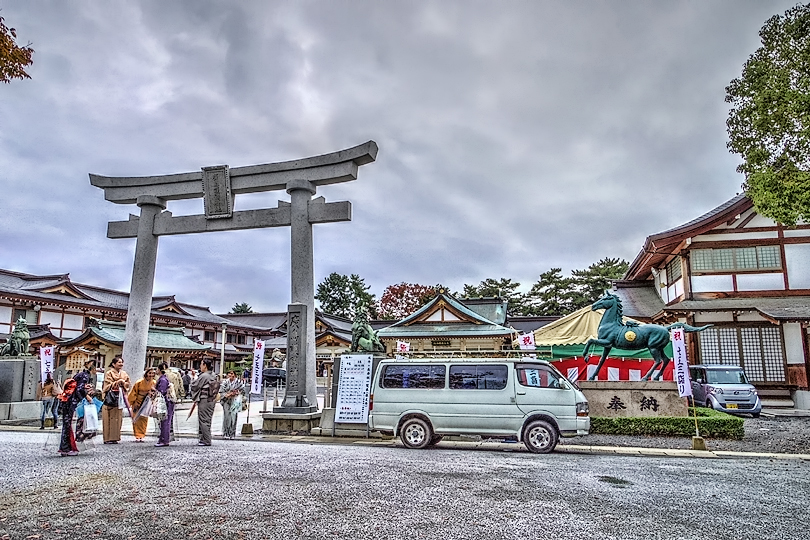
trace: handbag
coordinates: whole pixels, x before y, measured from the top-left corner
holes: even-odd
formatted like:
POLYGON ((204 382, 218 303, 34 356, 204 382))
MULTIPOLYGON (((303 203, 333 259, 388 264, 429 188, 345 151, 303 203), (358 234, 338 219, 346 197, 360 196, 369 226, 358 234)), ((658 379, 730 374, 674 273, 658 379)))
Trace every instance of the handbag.
POLYGON ((168 413, 166 401, 162 394, 158 393, 155 397, 153 401, 153 407, 149 415, 159 420, 163 420, 167 417, 168 413))
POLYGON ((117 407, 122 410, 125 408, 125 397, 123 391, 123 389, 119 387, 118 391, 117 392, 118 394, 117 407))
POLYGON ((119 390, 113 390, 111 389, 105 394, 103 402, 104 405, 113 408, 119 408, 119 403, 120 395, 119 390))
POLYGON ((137 421, 140 418, 145 416, 147 417, 151 416, 153 406, 153 402, 151 398, 147 396, 144 400, 134 418, 133 421, 137 421))

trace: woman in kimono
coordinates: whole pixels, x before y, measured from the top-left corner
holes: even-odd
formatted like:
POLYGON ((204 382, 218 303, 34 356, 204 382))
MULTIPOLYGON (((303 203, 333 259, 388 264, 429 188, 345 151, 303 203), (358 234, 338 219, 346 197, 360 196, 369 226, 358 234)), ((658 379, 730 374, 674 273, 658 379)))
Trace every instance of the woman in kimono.
MULTIPOLYGON (((143 378, 137 381, 129 392, 128 397, 133 412, 137 415, 147 396, 153 395, 155 387, 155 378, 156 372, 155 368, 147 368, 144 373, 143 378)), ((133 430, 135 437, 135 442, 144 442, 148 425, 149 415, 140 415, 133 423, 133 430)))
POLYGON ((53 429, 57 429, 57 419, 58 415, 57 406, 57 397, 58 393, 55 381, 52 377, 50 372, 47 372, 45 381, 39 387, 38 392, 42 404, 40 430, 45 429, 45 415, 52 415, 53 421, 53 429))
POLYGON ((242 393, 244 389, 244 382, 236 377, 236 374, 234 370, 228 372, 227 377, 222 383, 220 387, 220 402, 223 408, 223 437, 227 439, 234 439, 236 432, 237 415, 242 410, 242 393))
POLYGON ((171 429, 175 405, 174 401, 177 389, 173 388, 168 376, 169 366, 164 362, 159 365, 159 369, 161 374, 156 383, 156 391, 160 393, 165 400, 167 408, 167 415, 159 422, 160 431, 158 441, 154 446, 159 447, 168 446, 171 439, 171 429))
MULTIPOLYGON (((102 386, 102 391, 105 398, 109 392, 119 392, 119 389, 128 392, 130 388, 130 379, 128 374, 122 369, 124 362, 120 356, 113 359, 105 373, 102 386)), ((103 438, 104 444, 118 444, 121 437, 121 428, 123 416, 122 408, 104 405, 102 409, 102 420, 103 438)), ((119 403, 121 407, 125 403, 119 403)))

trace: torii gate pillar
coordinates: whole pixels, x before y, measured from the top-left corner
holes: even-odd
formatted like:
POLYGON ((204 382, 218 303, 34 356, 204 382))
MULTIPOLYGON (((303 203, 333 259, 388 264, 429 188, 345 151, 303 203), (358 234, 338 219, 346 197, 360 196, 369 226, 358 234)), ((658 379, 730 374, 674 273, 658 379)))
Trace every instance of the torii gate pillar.
POLYGON ((298 361, 297 371, 306 373, 300 380, 294 402, 307 409, 317 408, 312 224, 351 220, 351 205, 348 201, 328 203, 321 197, 312 200, 318 186, 356 180, 359 166, 375 161, 378 148, 373 140, 364 144, 329 154, 285 162, 234 168, 223 166, 205 167, 195 172, 149 177, 107 177, 90 174, 91 185, 104 189, 106 199, 117 204, 137 204, 141 210, 140 218, 131 214, 128 221, 109 222, 107 234, 109 238, 137 238, 123 354, 129 372, 136 378, 144 370, 159 236, 166 235, 285 226, 291 226, 291 304, 303 304, 307 331, 301 332, 305 347, 296 358, 288 358, 288 364, 298 361), (233 200, 236 194, 278 190, 282 188, 291 196, 291 202, 279 201, 277 208, 242 211, 233 211, 233 200), (205 215, 175 216, 165 210, 167 200, 204 198, 205 215))

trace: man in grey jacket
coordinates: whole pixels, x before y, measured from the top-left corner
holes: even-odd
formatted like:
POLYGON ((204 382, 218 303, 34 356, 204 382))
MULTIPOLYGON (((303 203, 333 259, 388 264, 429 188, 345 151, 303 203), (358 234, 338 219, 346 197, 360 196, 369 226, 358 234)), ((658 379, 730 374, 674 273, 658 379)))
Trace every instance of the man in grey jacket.
POLYGON ((199 446, 211 446, 211 430, 212 418, 219 390, 219 382, 212 370, 212 361, 208 359, 204 359, 201 365, 200 375, 191 383, 190 388, 192 399, 197 405, 198 413, 198 421, 199 446))

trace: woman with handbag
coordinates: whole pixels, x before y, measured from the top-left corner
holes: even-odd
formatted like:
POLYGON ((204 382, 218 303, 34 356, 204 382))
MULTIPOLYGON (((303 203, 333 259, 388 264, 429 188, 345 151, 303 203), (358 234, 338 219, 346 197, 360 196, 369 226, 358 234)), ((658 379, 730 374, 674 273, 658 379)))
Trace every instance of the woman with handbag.
POLYGON ((143 377, 134 384, 128 395, 129 401, 133 411, 139 411, 136 414, 137 419, 133 418, 133 430, 135 437, 135 442, 144 442, 148 426, 149 414, 142 414, 141 408, 146 398, 154 394, 156 369, 154 368, 147 368, 144 373, 143 377))
POLYGON ((232 370, 228 372, 227 377, 222 383, 220 387, 220 402, 223 408, 223 436, 227 439, 234 439, 236 434, 237 415, 242 409, 242 393, 244 390, 244 382, 236 377, 236 372, 232 370))
POLYGON ((52 415, 53 421, 53 429, 57 429, 57 416, 58 416, 56 400, 57 395, 61 392, 57 390, 57 386, 49 371, 47 372, 45 381, 39 387, 38 391, 42 404, 40 429, 45 429, 45 415, 52 415))
POLYGON ((123 394, 129 390, 130 384, 130 379, 127 373, 122 369, 124 362, 121 357, 115 357, 109 365, 110 369, 105 372, 102 387, 104 398, 102 410, 102 423, 104 444, 118 444, 121 437, 121 428, 123 416, 123 394))
POLYGON ((165 402, 166 408, 166 413, 165 417, 159 417, 159 422, 160 432, 158 441, 154 446, 159 447, 168 446, 171 439, 171 428, 173 419, 174 409, 175 389, 168 376, 169 366, 164 362, 159 365, 159 369, 161 374, 157 381, 156 388, 157 392, 161 394, 165 402))

